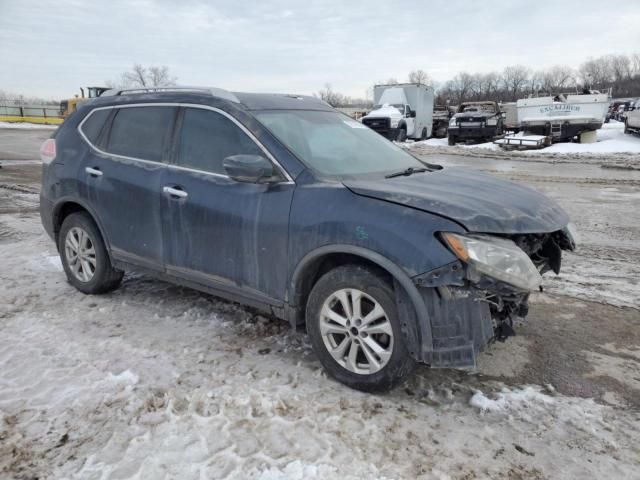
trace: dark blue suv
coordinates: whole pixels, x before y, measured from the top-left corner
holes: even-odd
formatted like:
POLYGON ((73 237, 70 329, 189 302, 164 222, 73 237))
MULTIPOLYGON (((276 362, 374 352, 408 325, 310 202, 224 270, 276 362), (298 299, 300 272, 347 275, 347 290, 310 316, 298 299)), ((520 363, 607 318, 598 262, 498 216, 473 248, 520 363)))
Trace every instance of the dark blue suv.
POLYGON ((353 388, 370 391, 389 389, 408 374, 417 360, 434 366, 465 367, 474 366, 476 355, 489 341, 512 334, 512 320, 526 316, 529 292, 540 288, 541 273, 560 270, 561 251, 575 248, 568 217, 559 206, 534 190, 473 171, 427 164, 316 98, 291 95, 235 93, 217 89, 176 88, 111 92, 85 103, 43 145, 42 225, 56 242, 69 283, 84 293, 95 294, 117 289, 125 270, 141 271, 265 311, 306 329, 318 357, 330 375, 353 388))

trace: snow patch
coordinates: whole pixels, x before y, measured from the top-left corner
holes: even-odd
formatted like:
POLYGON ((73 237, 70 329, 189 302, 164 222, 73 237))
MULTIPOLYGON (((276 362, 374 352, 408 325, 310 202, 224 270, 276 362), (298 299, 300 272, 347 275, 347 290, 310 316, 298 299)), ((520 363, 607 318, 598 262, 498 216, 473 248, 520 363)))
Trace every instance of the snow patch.
POLYGON ((38 124, 23 122, 8 122, 0 121, 0 128, 15 129, 45 129, 54 130, 58 128, 58 125, 52 125, 38 124))
POLYGON ((500 392, 495 393, 491 398, 486 396, 480 391, 476 392, 469 401, 470 405, 484 412, 502 412, 518 410, 531 407, 535 404, 541 404, 548 405, 554 402, 553 398, 540 392, 540 390, 528 385, 524 389, 514 390, 504 389, 500 392))
POLYGON ((108 373, 108 380, 112 382, 124 384, 134 385, 139 382, 139 377, 128 369, 118 374, 114 375, 113 373, 108 373))

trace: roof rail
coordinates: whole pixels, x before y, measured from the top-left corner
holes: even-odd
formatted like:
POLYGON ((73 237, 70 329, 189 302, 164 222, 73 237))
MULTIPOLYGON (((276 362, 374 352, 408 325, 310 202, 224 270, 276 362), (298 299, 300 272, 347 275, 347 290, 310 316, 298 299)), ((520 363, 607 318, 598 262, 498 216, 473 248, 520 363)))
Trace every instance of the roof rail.
POLYGON ((155 93, 188 92, 209 94, 209 95, 231 101, 236 103, 240 103, 239 99, 231 92, 223 89, 212 87, 199 87, 176 86, 172 87, 140 87, 120 89, 111 89, 102 93, 101 97, 108 96, 114 96, 138 94, 149 93, 155 93))

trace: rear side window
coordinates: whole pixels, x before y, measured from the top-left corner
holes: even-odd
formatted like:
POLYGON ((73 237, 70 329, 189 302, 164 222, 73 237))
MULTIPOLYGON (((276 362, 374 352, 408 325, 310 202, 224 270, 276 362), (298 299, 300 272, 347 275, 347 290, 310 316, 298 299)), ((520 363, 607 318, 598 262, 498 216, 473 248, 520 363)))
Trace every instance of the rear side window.
POLYGON ((81 130, 90 142, 94 145, 98 145, 98 140, 103 129, 106 121, 112 110, 110 109, 105 109, 103 110, 96 110, 91 113, 82 125, 81 130))
POLYGON ((172 126, 176 111, 176 107, 161 107, 151 106, 149 107, 139 107, 119 108, 113 121, 109 135, 109 140, 106 148, 109 153, 153 161, 163 161, 163 148, 172 126))
POLYGON ((226 117, 216 112, 210 110, 193 108, 186 108, 180 138, 180 146, 178 160, 180 166, 191 168, 212 173, 224 174, 223 159, 229 156, 241 154, 264 155, 256 143, 233 122, 226 117))

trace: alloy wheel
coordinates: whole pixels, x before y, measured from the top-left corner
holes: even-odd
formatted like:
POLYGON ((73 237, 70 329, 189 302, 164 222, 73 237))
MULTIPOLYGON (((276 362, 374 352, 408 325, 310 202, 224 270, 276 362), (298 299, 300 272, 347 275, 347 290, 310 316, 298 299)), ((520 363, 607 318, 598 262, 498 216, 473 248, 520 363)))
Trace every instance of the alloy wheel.
POLYGON ((65 240, 65 255, 68 266, 75 277, 82 282, 89 282, 93 278, 96 268, 96 255, 94 245, 88 233, 83 229, 79 227, 73 227, 67 233, 65 240))
POLYGON ((385 367, 389 361, 393 352, 394 340, 392 326, 386 313, 380 304, 371 296, 357 289, 340 289, 329 296, 324 303, 320 315, 320 330, 325 347, 336 362, 346 369, 354 373, 366 375, 375 373, 385 367))

